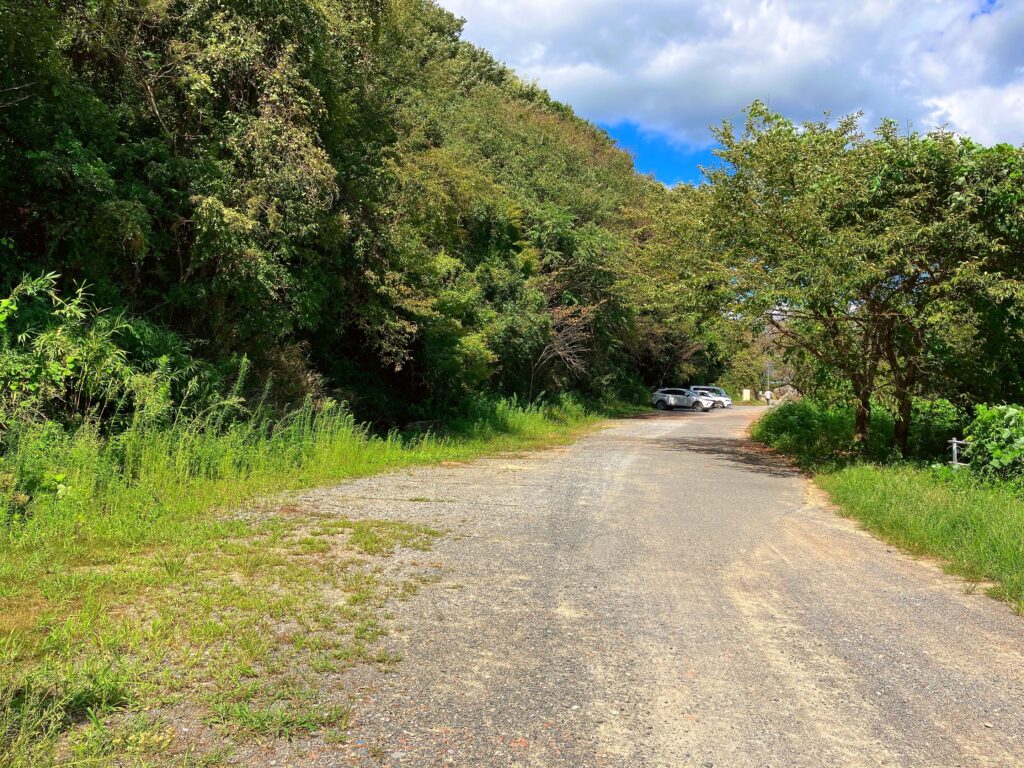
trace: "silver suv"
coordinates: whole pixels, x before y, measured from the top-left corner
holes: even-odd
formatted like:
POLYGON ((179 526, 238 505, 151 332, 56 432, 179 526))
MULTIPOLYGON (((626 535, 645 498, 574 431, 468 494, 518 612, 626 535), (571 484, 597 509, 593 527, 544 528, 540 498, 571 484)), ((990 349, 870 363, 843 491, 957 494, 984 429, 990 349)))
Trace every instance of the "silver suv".
POLYGON ((733 406, 733 401, 722 388, 715 386, 700 385, 691 387, 691 390, 701 396, 709 398, 714 401, 714 407, 728 408, 733 406))
POLYGON ((714 402, 711 398, 699 395, 689 390, 678 388, 658 389, 652 393, 651 400, 652 405, 659 410, 671 410, 675 408, 685 408, 695 411, 707 412, 714 406, 714 402))

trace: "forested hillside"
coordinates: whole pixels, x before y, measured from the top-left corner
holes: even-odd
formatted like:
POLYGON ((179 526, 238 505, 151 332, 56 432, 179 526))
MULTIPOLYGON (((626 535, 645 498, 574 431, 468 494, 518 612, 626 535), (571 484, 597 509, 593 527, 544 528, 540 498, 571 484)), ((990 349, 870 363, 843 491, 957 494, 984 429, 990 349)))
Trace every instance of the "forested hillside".
POLYGON ((807 395, 856 406, 858 441, 866 439, 872 406, 879 404, 896 416, 895 444, 906 450, 914 398, 949 398, 962 407, 1024 397, 1021 324, 1024 158, 1015 146, 983 147, 947 132, 917 133, 885 121, 868 137, 856 116, 799 126, 755 103, 741 132, 726 124, 718 133, 720 161, 701 186, 670 189, 635 172, 632 161, 607 135, 461 38, 461 22, 429 0, 177 0, 170 2, 109 1, 94 3, 4 3, 0 115, 0 245, 2 418, 118 425, 145 413, 199 412, 227 401, 259 402, 280 414, 299 403, 345 402, 356 415, 385 427, 465 413, 471 404, 512 396, 531 403, 570 393, 592 400, 636 399, 648 386, 719 377, 730 387, 758 390, 771 364, 807 395))
POLYGON ((238 508, 281 492, 392 469, 568 441, 593 420, 580 404, 635 399, 645 382, 683 376, 684 366, 717 365, 715 345, 705 341, 657 210, 674 204, 664 187, 640 175, 608 136, 459 37, 462 23, 427 0, 211 0, 52 2, 0 0, 0 683, 0 764, 21 768, 75 764, 223 765, 231 750, 317 732, 343 742, 350 704, 343 688, 330 693, 321 677, 360 664, 394 664, 380 644, 385 600, 413 594, 421 583, 383 576, 375 562, 400 547, 426 549, 441 532, 400 522, 335 520, 328 531, 300 511, 239 516, 238 508), (162 717, 143 714, 175 700, 217 742, 204 746, 175 736, 162 717), (282 622, 310 628, 284 641, 274 633, 282 622), (394 430, 426 419, 430 429, 394 430))
POLYGON ((64 301, 85 290, 73 324, 55 308, 48 281, 27 290, 7 321, 8 344, 64 326, 61 349, 38 350, 21 371, 23 398, 67 415, 70 391, 92 408, 129 407, 140 374, 181 400, 183 387, 224 392, 245 358, 252 362, 247 387, 270 385, 270 395, 279 405, 325 395, 348 402, 364 417, 393 423, 440 414, 480 393, 526 397, 568 388, 587 396, 620 396, 678 374, 680 361, 715 357, 698 335, 679 280, 692 264, 669 266, 651 242, 658 228, 651 215, 669 195, 662 186, 635 173, 630 157, 601 132, 461 38, 461 22, 427 0, 183 0, 155 3, 114 0, 100 3, 4 3, 0 115, 0 281, 7 296, 24 276, 60 275, 52 287, 64 301), (99 355, 86 370, 68 357, 87 354, 99 355))

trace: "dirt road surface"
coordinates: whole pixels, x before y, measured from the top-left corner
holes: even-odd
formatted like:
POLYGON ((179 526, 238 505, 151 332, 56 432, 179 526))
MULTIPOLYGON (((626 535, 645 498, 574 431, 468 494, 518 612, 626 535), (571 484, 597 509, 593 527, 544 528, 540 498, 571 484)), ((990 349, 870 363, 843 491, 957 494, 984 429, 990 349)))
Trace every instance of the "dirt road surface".
POLYGON ((1002 604, 969 590, 931 563, 914 560, 873 538, 823 505, 805 479, 743 437, 755 410, 738 409, 710 414, 671 413, 620 421, 568 448, 376 477, 305 495, 304 503, 341 514, 429 523, 452 532, 433 552, 413 556, 438 575, 435 582, 395 608, 387 643, 403 657, 392 675, 367 671, 357 680, 352 739, 328 764, 370 766, 728 767, 861 766, 1024 766, 1024 621, 1002 604))

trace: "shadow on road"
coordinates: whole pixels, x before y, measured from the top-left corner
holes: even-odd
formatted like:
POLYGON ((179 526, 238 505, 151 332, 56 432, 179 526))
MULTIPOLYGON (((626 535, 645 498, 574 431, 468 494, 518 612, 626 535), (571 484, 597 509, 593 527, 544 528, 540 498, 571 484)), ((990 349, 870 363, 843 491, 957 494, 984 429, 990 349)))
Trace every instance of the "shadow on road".
POLYGON ((722 459, 757 472, 770 474, 779 477, 800 477, 801 472, 767 449, 743 438, 709 437, 689 437, 687 438, 670 438, 657 441, 660 446, 670 451, 685 451, 722 459))
POLYGON ((626 415, 621 418, 629 420, 653 420, 671 418, 693 418, 714 415, 716 411, 711 411, 706 414, 702 412, 697 412, 686 409, 667 411, 650 410, 651 411, 626 415))

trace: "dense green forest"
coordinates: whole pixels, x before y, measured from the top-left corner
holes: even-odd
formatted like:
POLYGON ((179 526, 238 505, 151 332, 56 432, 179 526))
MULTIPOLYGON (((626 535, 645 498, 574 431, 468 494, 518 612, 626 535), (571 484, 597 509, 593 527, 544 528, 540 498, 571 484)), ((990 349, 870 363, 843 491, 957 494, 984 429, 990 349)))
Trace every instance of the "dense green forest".
MULTIPOLYGON (((0 84, 0 281, 8 296, 24 277, 59 276, 22 287, 4 326, 8 354, 16 339, 61 336, 39 368, 5 359, 5 376, 21 377, 20 398, 62 417, 134 408, 143 376, 180 401, 185 386, 222 393, 249 360, 248 387, 270 386, 270 396, 280 405, 326 395, 348 403, 363 417, 389 424, 443 414, 481 393, 527 398, 568 388, 590 397, 635 395, 637 387, 719 364, 716 346, 700 339, 699 317, 686 302, 681 280, 690 268, 652 218, 669 193, 633 169, 631 158, 600 131, 460 37, 461 22, 427 0, 276 0, 145 3, 126 1, 79 3, 3 3, 3 67, 0 84), (73 318, 59 309, 81 293, 73 318)), ((15 407, 8 389, 3 410, 15 407)))
POLYGON ((700 186, 670 189, 639 173, 606 134, 460 37, 462 22, 427 0, 290 0, 4 3, 0 117, 0 284, 3 288, 0 418, 124 424, 140 414, 199 412, 235 397, 283 410, 304 402, 344 402, 359 417, 386 427, 465 412, 469 403, 513 395, 526 403, 571 392, 588 400, 640 399, 647 386, 720 378, 732 388, 759 389, 768 364, 808 395, 857 407, 857 440, 866 441, 872 407, 882 406, 897 418, 893 443, 906 450, 914 399, 942 397, 964 406, 1024 399, 1024 325, 1020 321, 1024 194, 1024 158, 1015 146, 983 147, 947 132, 913 133, 887 121, 866 136, 858 116, 799 126, 755 103, 740 128, 727 123, 717 132, 719 161, 700 186))

